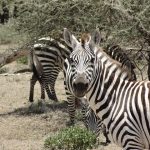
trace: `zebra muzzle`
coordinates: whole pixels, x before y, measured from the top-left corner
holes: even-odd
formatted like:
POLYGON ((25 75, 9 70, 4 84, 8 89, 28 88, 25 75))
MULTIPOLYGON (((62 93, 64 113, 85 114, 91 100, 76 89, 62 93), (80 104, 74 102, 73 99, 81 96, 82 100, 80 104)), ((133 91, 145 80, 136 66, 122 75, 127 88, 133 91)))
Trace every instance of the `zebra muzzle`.
POLYGON ((87 91, 88 87, 88 83, 87 83, 77 82, 79 83, 74 83, 73 86, 73 90, 76 97, 84 97, 87 91))

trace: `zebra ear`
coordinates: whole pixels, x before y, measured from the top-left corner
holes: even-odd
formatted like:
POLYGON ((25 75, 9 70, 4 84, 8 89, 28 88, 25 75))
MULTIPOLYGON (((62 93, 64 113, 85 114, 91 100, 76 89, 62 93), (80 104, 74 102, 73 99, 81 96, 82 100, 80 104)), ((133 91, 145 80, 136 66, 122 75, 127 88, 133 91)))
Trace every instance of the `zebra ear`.
POLYGON ((75 36, 71 34, 68 30, 69 29, 64 28, 64 32, 63 36, 64 34, 64 39, 67 45, 73 48, 74 49, 78 42, 78 41, 75 37, 75 36))
POLYGON ((92 40, 94 43, 94 44, 99 45, 101 40, 101 36, 99 30, 100 29, 96 29, 92 34, 91 36, 92 40))

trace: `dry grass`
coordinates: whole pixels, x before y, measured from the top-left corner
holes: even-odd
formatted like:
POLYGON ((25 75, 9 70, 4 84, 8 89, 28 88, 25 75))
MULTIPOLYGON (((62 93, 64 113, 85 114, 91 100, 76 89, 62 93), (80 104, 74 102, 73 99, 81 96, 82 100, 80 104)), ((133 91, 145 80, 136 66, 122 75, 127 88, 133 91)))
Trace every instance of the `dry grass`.
MULTIPOLYGON (((69 118, 67 113, 66 106, 62 101, 66 100, 63 84, 63 78, 61 73, 58 78, 56 88, 57 93, 60 103, 55 104, 51 103, 46 97, 46 112, 42 113, 37 109, 37 103, 40 96, 40 91, 39 84, 36 85, 35 92, 35 103, 32 108, 34 110, 30 110, 28 106, 29 86, 31 75, 31 73, 23 73, 25 74, 9 75, 5 76, 0 74, 0 81, 1 85, 0 96, 1 94, 0 101, 0 150, 43 150, 44 139, 50 135, 50 134, 54 134, 61 129, 66 127, 66 122, 69 118)), ((121 150, 115 146, 111 144, 105 147, 100 145, 99 150, 109 150, 107 149, 116 150, 121 150)), ((15 62, 11 64, 6 66, 12 72, 13 68, 14 70, 19 66, 15 62)), ((81 124, 79 121, 76 123, 81 124)))

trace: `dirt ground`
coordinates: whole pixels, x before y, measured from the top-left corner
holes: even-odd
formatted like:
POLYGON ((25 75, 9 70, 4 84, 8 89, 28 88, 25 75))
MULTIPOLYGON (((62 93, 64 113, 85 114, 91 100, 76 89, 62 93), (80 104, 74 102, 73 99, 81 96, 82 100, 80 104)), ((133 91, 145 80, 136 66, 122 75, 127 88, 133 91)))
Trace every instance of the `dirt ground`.
MULTIPOLYGON (((69 119, 65 103, 62 102, 67 99, 66 98, 63 85, 63 77, 61 73, 59 76, 56 85, 56 89, 58 97, 60 102, 56 104, 52 103, 46 96, 46 111, 43 113, 40 112, 37 106, 40 95, 40 90, 38 82, 35 88, 35 102, 31 109, 29 109, 29 105, 28 101, 30 80, 32 73, 13 74, 13 72, 23 66, 14 62, 5 66, 5 67, 8 72, 0 75, 0 85, 1 83, 0 92, 0 150, 43 150, 44 141, 46 137, 50 135, 55 133, 61 129, 66 127, 66 121, 69 119)), ((102 150, 119 150, 121 149, 112 144, 108 146, 101 146, 97 149, 102 150)))

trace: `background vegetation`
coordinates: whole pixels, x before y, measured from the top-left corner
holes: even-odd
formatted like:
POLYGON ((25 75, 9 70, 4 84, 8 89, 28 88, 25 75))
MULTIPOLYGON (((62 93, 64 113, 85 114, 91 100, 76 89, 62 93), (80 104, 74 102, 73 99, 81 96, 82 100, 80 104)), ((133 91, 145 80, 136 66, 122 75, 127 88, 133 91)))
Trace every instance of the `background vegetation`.
POLYGON ((145 47, 145 39, 141 36, 141 32, 138 30, 141 25, 148 33, 150 26, 150 1, 148 0, 113 0, 85 0, 87 1, 81 0, 28 0, 24 1, 18 0, 7 0, 7 3, 10 10, 10 16, 12 19, 14 6, 17 6, 17 16, 19 17, 14 18, 14 28, 20 33, 29 35, 30 39, 35 39, 38 37, 45 36, 49 35, 55 37, 54 38, 62 36, 62 32, 64 27, 69 28, 74 34, 78 35, 82 32, 86 32, 86 31, 90 32, 96 28, 99 28, 102 34, 103 40, 108 43, 111 42, 115 42, 120 44, 123 46, 129 46, 140 47, 142 43, 145 47))
POLYGON ((44 145, 46 149, 53 150, 85 150, 93 148, 97 146, 96 143, 96 135, 95 135, 87 130, 80 127, 72 127, 64 129, 54 136, 51 136, 46 139, 44 145))
POLYGON ((77 35, 81 32, 90 31, 94 30, 95 28, 99 28, 103 35, 103 39, 106 41, 110 40, 114 42, 120 43, 125 46, 140 46, 141 42, 144 43, 144 41, 139 30, 139 24, 141 25, 148 31, 150 27, 150 0, 136 0, 138 1, 130 0, 85 0, 87 1, 81 0, 29 0, 18 4, 19 14, 15 26, 17 30, 25 32, 29 34, 33 38, 41 36, 45 36, 50 35, 54 37, 61 35, 64 27, 68 28, 77 35))
MULTIPOLYGON (((51 36, 54 38, 62 38, 63 27, 67 28, 71 31, 78 36, 84 32, 92 32, 95 28, 99 28, 102 35, 102 45, 112 44, 117 44, 124 48, 126 52, 136 65, 141 75, 142 69, 146 70, 148 58, 147 52, 149 52, 150 40, 150 25, 150 1, 148 0, 92 0, 36 0, 26 0, 28 1, 17 2, 18 10, 18 16, 15 20, 15 24, 14 25, 15 29, 21 33, 28 35, 28 40, 33 41, 37 38, 45 36, 51 36), (142 63, 142 66, 138 65, 142 63)), ((144 78, 142 74, 142 80, 144 78)))
MULTIPOLYGON (((4 2, 6 3, 10 13, 10 17, 9 21, 6 26, 1 27, 0 38, 0 43, 16 42, 29 43, 36 40, 37 38, 45 36, 51 36, 54 38, 62 38, 63 27, 67 28, 75 34, 79 36, 82 32, 92 32, 95 28, 99 28, 102 35, 102 44, 105 45, 114 43, 119 45, 124 48, 129 55, 134 61, 138 60, 139 54, 145 61, 149 59, 146 53, 149 51, 150 41, 150 2, 149 0, 90 0, 31 0, 8 0, 4 2), (16 14, 14 18, 14 7, 18 11, 15 11, 16 14)), ((0 3, 2 4, 3 0, 0 3)))

